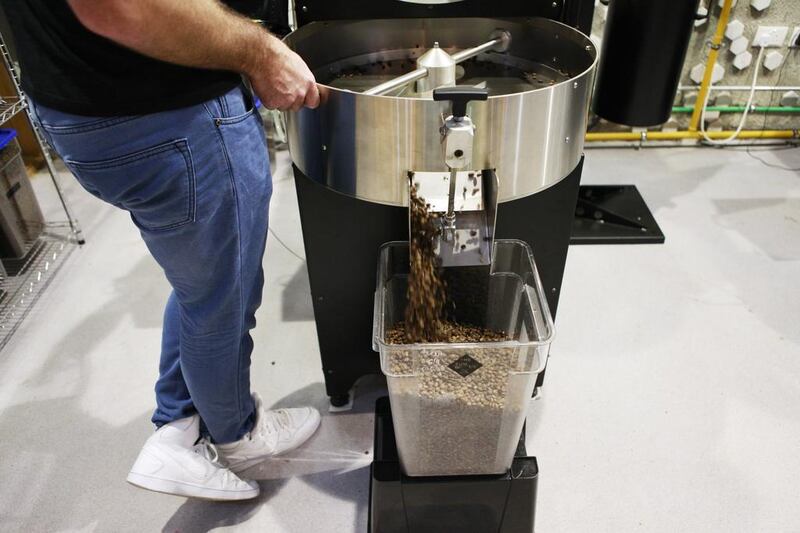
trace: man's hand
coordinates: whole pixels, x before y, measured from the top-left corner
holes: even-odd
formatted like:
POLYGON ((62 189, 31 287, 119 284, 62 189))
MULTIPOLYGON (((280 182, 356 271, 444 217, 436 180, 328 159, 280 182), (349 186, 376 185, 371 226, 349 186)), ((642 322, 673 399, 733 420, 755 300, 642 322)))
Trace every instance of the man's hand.
POLYGON ((303 107, 316 108, 320 101, 320 94, 313 75, 303 60, 278 39, 270 37, 272 41, 265 52, 263 57, 257 59, 248 69, 247 74, 256 93, 267 108, 297 111, 303 107))
POLYGON ((313 75, 301 58, 280 41, 261 27, 227 8, 217 0, 72 0, 68 1, 76 16, 89 30, 145 55, 184 66, 235 71, 249 76, 256 93, 267 108, 296 111, 304 106, 315 107, 319 105, 319 92, 313 75))

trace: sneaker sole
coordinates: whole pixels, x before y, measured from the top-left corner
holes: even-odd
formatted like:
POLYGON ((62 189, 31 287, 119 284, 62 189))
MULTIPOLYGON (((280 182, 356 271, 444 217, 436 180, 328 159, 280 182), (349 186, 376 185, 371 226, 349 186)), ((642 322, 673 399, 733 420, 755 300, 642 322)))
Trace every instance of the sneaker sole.
POLYGON ((137 487, 155 492, 211 501, 241 501, 255 499, 259 494, 261 489, 254 489, 247 491, 241 491, 237 492, 212 489, 165 479, 157 478, 131 472, 126 479, 128 483, 137 487))

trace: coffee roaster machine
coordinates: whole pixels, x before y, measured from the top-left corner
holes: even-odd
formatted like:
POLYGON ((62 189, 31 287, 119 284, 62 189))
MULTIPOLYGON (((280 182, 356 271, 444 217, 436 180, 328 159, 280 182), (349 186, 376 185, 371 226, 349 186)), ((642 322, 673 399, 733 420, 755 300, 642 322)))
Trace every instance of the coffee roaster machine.
MULTIPOLYGON (((321 107, 290 114, 287 124, 303 230, 310 284, 327 392, 333 407, 347 406, 354 383, 363 375, 380 373, 380 364, 372 345, 375 268, 382 244, 409 239, 409 185, 417 186, 445 221, 437 252, 445 265, 480 267, 490 264, 493 239, 519 239, 532 247, 551 312, 557 309, 583 166, 583 142, 598 52, 588 37, 593 12, 594 0, 306 0, 296 4, 299 29, 285 39, 306 61, 323 87, 321 107)), ((504 475, 408 478, 399 466, 388 401, 376 405, 375 461, 372 466, 370 531, 481 531, 510 532, 533 531, 538 465, 524 449, 524 433, 511 468, 504 475)))
POLYGON ((523 240, 533 247, 552 313, 556 315, 583 163, 583 143, 596 51, 591 42, 574 31, 589 32, 594 3, 590 1, 470 0, 439 2, 314 0, 297 4, 299 29, 286 42, 301 54, 321 81, 352 77, 355 84, 324 88, 327 102, 317 109, 290 115, 288 126, 316 322, 327 392, 333 406, 347 405, 353 384, 362 376, 381 372, 371 344, 375 268, 379 246, 391 240, 408 240, 407 173, 434 170, 447 173, 451 170, 443 159, 440 133, 441 117, 451 115, 452 103, 400 97, 367 95, 356 92, 374 87, 374 81, 416 70, 413 58, 398 62, 391 54, 382 55, 380 50, 394 50, 396 55, 420 56, 437 42, 442 49, 463 50, 487 43, 497 29, 517 27, 535 28, 529 33, 547 32, 548 39, 511 33, 511 49, 506 53, 488 50, 483 57, 503 55, 547 67, 530 91, 470 104, 471 119, 475 126, 473 168, 494 168, 498 181, 495 238, 523 240))

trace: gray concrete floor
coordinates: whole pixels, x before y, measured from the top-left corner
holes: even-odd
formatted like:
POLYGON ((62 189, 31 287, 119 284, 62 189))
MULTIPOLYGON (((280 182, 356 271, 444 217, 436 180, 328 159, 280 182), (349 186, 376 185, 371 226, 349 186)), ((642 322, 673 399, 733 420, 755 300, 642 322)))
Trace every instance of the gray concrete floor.
MULTIPOLYGON (((800 529, 800 173, 768 168, 740 150, 681 149, 615 150, 598 149, 587 152, 585 183, 637 183, 668 237, 665 246, 575 246, 570 251, 544 397, 530 405, 528 450, 538 456, 541 470, 537 530, 541 532, 701 531, 788 532, 800 529)), ((382 388, 378 379, 362 383, 352 412, 325 415, 320 432, 303 449, 250 471, 261 483, 263 494, 254 504, 215 504, 146 492, 125 484, 124 477, 149 431, 159 345, 161 310, 169 289, 126 215, 94 200, 66 179, 68 194, 83 223, 88 244, 74 254, 0 357, 0 531, 253 531, 279 533, 366 531, 369 462, 371 458, 371 404, 382 388)), ((324 410, 326 405, 305 265, 296 199, 286 153, 278 154, 271 226, 284 245, 271 235, 265 258, 268 283, 255 334, 253 385, 271 405, 313 404, 324 410)), ((757 153, 769 163, 800 167, 800 150, 757 153)))

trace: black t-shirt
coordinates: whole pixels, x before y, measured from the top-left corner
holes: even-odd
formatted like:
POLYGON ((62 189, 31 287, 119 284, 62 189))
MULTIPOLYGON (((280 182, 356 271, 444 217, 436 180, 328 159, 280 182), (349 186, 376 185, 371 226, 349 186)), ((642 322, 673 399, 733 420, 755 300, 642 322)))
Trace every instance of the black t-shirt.
MULTIPOLYGON (((194 105, 223 94, 237 86, 242 79, 234 72, 197 69, 170 64, 138 54, 88 30, 78 20, 65 0, 0 0, 13 32, 21 69, 23 90, 36 102, 63 112, 91 116, 134 115, 152 113, 194 105)), ((249 17, 258 18, 265 0, 224 0, 225 4, 249 17)))

